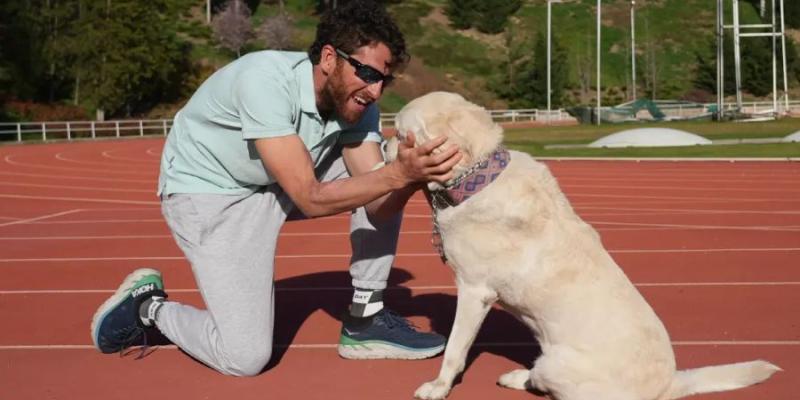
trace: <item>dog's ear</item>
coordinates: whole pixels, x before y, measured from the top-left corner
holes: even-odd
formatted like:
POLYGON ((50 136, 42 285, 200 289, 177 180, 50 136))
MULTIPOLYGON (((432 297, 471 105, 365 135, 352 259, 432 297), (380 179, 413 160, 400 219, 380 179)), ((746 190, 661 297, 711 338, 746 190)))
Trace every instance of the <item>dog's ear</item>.
POLYGON ((386 162, 393 162, 397 157, 398 150, 399 140, 397 136, 393 136, 388 139, 382 144, 382 148, 386 162))
POLYGON ((445 134, 448 138, 448 142, 458 146, 462 153, 463 157, 461 164, 471 164, 475 160, 485 156, 493 151, 502 142, 502 128, 493 121, 490 114, 486 110, 471 103, 466 102, 443 112, 439 116, 428 123, 428 130, 433 137, 445 134))

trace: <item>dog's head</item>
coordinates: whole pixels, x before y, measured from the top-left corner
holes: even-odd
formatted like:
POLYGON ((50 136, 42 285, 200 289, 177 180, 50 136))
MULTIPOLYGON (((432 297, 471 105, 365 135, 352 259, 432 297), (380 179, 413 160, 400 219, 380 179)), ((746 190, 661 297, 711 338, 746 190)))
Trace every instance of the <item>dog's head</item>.
MULTIPOLYGON (((448 140, 437 150, 441 151, 452 146, 458 146, 463 158, 454 168, 456 176, 469 168, 477 161, 491 153, 502 141, 502 128, 494 123, 488 111, 481 107, 466 100, 458 94, 445 92, 433 92, 413 100, 400 110, 395 119, 395 126, 397 130, 397 137, 391 139, 387 145, 387 161, 393 161, 396 157, 398 140, 404 140, 406 133, 410 131, 414 133, 417 146, 441 135, 447 136, 448 140)), ((433 182, 428 187, 433 190, 441 187, 433 182)))

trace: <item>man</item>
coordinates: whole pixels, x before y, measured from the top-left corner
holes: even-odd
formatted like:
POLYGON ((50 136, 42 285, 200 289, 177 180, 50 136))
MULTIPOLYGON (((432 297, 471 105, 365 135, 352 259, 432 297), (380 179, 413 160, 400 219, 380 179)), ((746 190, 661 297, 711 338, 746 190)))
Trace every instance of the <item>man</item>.
POLYGON ((206 310, 167 301, 159 271, 141 268, 127 277, 116 293, 99 308, 92 322, 92 337, 97 348, 106 354, 121 351, 132 343, 141 342, 147 329, 155 328, 190 355, 222 373, 240 376, 257 375, 269 360, 272 348, 274 288, 273 280, 274 256, 279 230, 284 221, 298 213, 310 218, 354 210, 351 220, 353 302, 341 332, 339 354, 346 358, 426 358, 442 352, 445 338, 437 334, 416 332, 407 321, 383 307, 382 294, 396 250, 401 211, 411 194, 429 181, 444 182, 452 177, 451 168, 460 158, 455 149, 433 152, 441 140, 414 149, 413 135, 401 146, 398 160, 383 167, 376 103, 395 70, 408 61, 403 36, 378 1, 353 1, 323 17, 309 54, 269 51, 250 54, 215 72, 177 114, 162 155, 159 189, 164 217, 192 267, 206 310))

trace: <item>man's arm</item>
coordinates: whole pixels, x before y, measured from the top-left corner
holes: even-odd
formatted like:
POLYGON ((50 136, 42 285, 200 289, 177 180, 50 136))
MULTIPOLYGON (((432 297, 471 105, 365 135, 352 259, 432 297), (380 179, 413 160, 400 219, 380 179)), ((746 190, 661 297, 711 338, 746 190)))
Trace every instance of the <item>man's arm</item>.
MULTIPOLYGON (((399 147, 397 160, 383 168, 363 173, 361 164, 355 167, 358 171, 351 178, 336 180, 329 182, 319 182, 314 175, 313 164, 302 140, 296 135, 259 139, 255 140, 255 146, 265 167, 302 212, 309 217, 316 217, 335 214, 362 206, 394 191, 413 192, 415 184, 431 181, 443 183, 452 177, 452 168, 461 158, 455 146, 438 154, 432 154, 433 150, 447 139, 441 137, 414 148, 414 138, 412 133, 399 147)), ((380 154, 376 153, 378 157, 376 163, 380 161, 380 154)))
MULTIPOLYGON (((374 170, 376 166, 383 162, 379 143, 368 141, 346 145, 343 149, 343 156, 345 164, 351 176, 359 176, 370 172, 374 170)), ((390 192, 368 203, 365 207, 369 215, 381 219, 388 218, 394 215, 402 209, 413 194, 425 184, 425 182, 416 182, 399 189, 390 192)))

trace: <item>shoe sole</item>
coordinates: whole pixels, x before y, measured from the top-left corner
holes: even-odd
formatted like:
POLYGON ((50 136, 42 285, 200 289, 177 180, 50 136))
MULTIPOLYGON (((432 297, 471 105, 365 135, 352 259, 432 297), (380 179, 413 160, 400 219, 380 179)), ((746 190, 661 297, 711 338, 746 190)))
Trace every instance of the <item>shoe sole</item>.
POLYGON ((342 358, 349 359, 396 359, 413 360, 430 358, 437 355, 443 351, 445 347, 444 345, 432 348, 424 349, 412 349, 382 342, 365 342, 355 345, 338 345, 338 353, 342 358))
POLYGON ((94 346, 99 350, 98 337, 98 331, 101 321, 105 318, 107 314, 125 300, 130 293, 136 283, 145 277, 151 275, 157 275, 161 280, 161 273, 156 270, 148 268, 142 268, 134 271, 127 276, 114 294, 105 301, 97 310, 93 317, 91 325, 91 333, 94 346))

